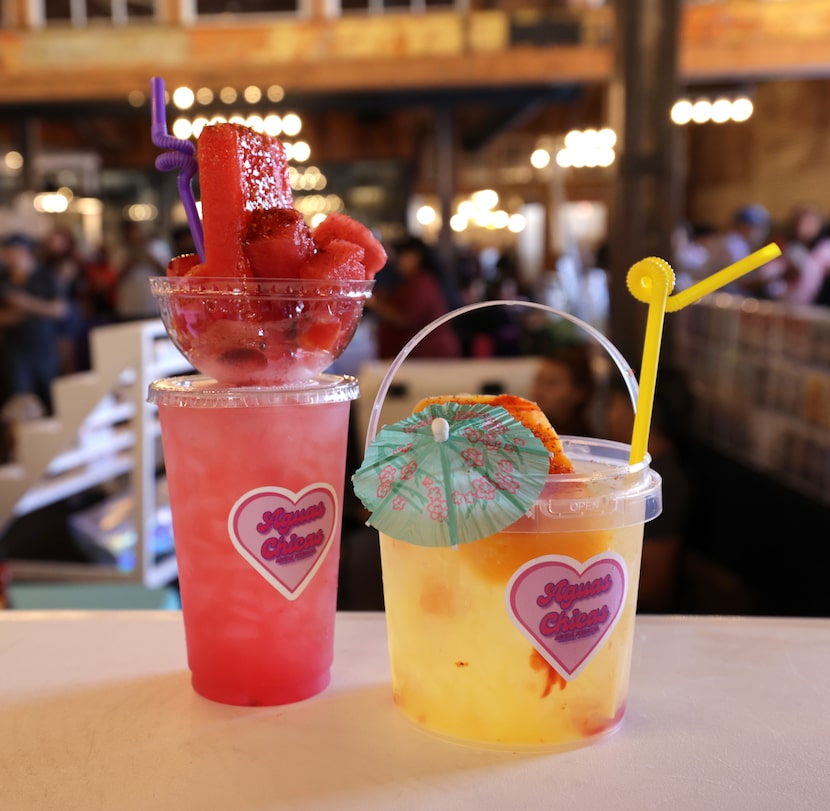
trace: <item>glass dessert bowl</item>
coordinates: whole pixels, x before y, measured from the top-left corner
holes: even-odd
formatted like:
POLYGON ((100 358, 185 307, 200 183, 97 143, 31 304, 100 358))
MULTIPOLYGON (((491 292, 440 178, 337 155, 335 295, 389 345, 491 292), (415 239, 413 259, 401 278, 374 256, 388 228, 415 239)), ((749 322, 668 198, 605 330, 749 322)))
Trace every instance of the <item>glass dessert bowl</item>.
POLYGON ((315 377, 331 365, 342 353, 354 335, 373 285, 373 280, 286 279, 246 277, 166 276, 150 278, 151 293, 159 300, 161 318, 173 343, 198 371, 227 386, 277 386, 295 384, 315 377))

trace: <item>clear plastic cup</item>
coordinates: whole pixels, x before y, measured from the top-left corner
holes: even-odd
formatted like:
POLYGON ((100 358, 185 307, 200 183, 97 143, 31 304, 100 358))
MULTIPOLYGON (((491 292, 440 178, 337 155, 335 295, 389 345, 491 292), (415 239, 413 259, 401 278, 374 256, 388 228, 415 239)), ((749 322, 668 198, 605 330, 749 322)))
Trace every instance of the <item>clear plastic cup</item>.
MULTIPOLYGON (((577 472, 550 476, 534 507, 522 518, 494 535, 454 547, 424 546, 380 535, 381 562, 394 701, 404 715, 424 729, 448 739, 484 747, 566 749, 584 745, 616 731, 623 721, 628 691, 644 525, 662 509, 661 478, 649 468, 650 457, 631 465, 629 445, 594 438, 563 437, 563 447, 577 472)), ((605 349, 624 378, 635 410, 638 390, 635 374, 615 346, 592 326, 569 314, 536 302, 494 301, 469 305, 441 317, 415 335, 394 360, 378 390, 369 421, 366 445, 375 437, 384 398, 400 365, 425 335, 442 323, 472 310, 497 306, 541 310, 576 324, 605 349)))
POLYGON ((332 661, 347 438, 350 402, 358 396, 358 382, 352 377, 323 375, 300 384, 275 388, 223 386, 204 376, 186 376, 154 381, 147 399, 158 407, 172 516, 189 666, 195 691, 208 699, 233 705, 275 705, 299 701, 319 693, 329 684, 332 661))
POLYGON ((644 522, 659 514, 661 506, 660 478, 646 463, 628 465, 629 446, 604 440, 563 437, 563 446, 579 473, 552 475, 531 511, 506 529, 487 538, 454 547, 425 547, 380 535, 380 543, 393 694, 397 706, 411 721, 440 736, 482 746, 573 748, 614 732, 623 721, 629 682, 644 522))

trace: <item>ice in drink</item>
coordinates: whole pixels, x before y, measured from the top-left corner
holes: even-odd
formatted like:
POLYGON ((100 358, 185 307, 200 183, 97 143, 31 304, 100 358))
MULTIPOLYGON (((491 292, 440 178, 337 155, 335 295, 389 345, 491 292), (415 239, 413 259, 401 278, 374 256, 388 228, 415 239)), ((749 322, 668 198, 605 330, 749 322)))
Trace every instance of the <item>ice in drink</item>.
POLYGON ((660 511, 660 479, 646 464, 628 466, 628 445, 602 441, 563 438, 564 448, 578 473, 552 475, 530 514, 495 535, 455 547, 426 547, 381 535, 381 554, 394 700, 401 711, 414 722, 438 735, 478 745, 571 748, 614 732, 622 722, 627 697, 644 523, 660 511))
POLYGON ((207 698, 235 705, 273 705, 297 701, 317 694, 329 684, 332 660, 346 451, 350 402, 359 392, 354 378, 323 375, 302 385, 273 388, 227 388, 201 376, 173 378, 152 383, 149 400, 158 405, 171 506, 188 657, 194 690, 207 698))

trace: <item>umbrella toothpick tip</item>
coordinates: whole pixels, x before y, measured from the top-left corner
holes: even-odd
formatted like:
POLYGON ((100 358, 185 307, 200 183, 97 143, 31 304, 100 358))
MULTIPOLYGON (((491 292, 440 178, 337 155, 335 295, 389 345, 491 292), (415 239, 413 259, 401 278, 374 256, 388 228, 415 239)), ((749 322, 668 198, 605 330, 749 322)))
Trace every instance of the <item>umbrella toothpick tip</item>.
POLYGON ((446 442, 449 438, 449 422, 445 419, 440 417, 434 419, 431 424, 431 428, 435 442, 446 442))

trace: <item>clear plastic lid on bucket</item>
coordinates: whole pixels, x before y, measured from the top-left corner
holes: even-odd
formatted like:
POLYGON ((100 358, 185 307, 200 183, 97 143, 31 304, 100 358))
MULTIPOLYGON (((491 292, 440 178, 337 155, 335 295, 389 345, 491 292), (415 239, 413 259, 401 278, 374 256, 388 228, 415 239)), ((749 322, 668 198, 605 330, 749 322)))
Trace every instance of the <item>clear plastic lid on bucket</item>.
POLYGON ((507 528, 508 532, 523 532, 609 530, 638 525, 656 518, 662 511, 661 476, 650 468, 651 456, 636 464, 629 464, 630 445, 609 440, 562 436, 563 450, 576 468, 576 472, 551 475, 535 503, 525 515, 507 528))
POLYGON ((161 379, 150 383, 146 402, 164 407, 213 408, 238 408, 273 407, 295 405, 316 405, 352 401, 359 396, 358 380, 352 376, 323 374, 298 383, 272 387, 237 387, 222 385, 212 378, 202 375, 186 375, 161 379))

